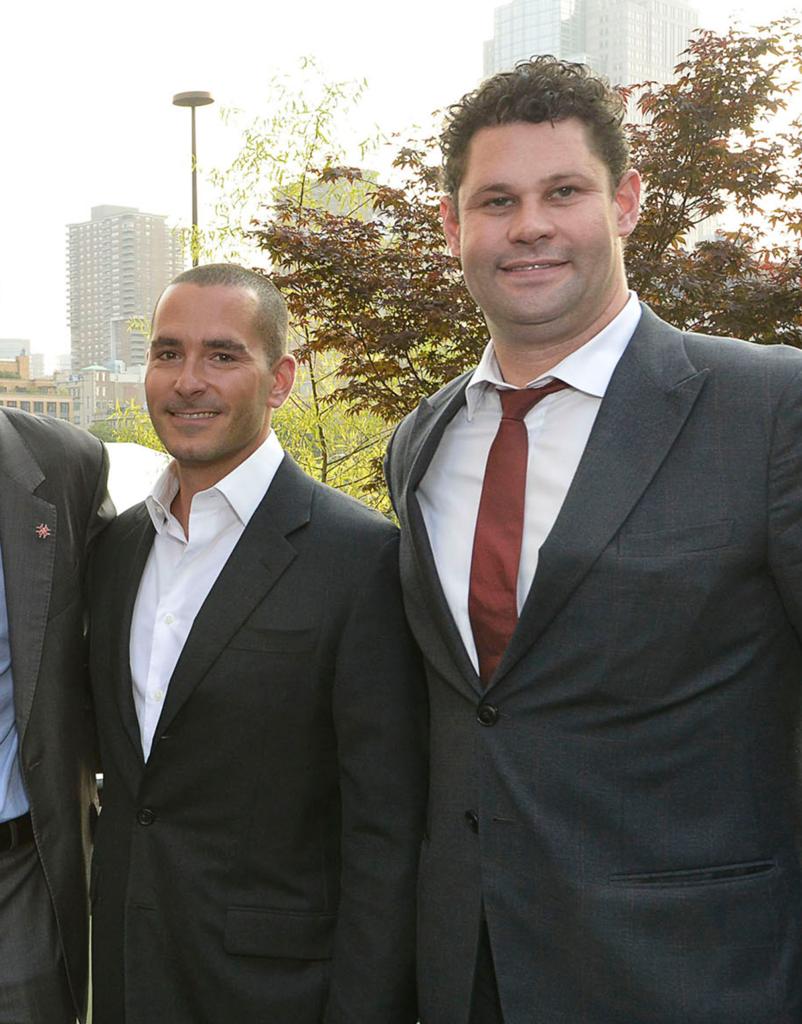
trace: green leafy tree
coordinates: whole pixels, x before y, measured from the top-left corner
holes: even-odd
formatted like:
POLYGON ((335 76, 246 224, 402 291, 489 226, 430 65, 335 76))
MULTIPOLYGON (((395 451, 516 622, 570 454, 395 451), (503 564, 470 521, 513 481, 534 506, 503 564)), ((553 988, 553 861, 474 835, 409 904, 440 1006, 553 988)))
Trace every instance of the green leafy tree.
POLYGON ((300 363, 296 386, 288 401, 274 416, 274 427, 282 443, 306 472, 318 479, 370 504, 384 512, 389 512, 390 505, 378 472, 390 429, 382 418, 370 412, 354 412, 337 396, 340 385, 339 361, 334 355, 309 352, 300 363))
MULTIPOLYGON (((338 189, 335 183, 331 189, 322 189, 313 169, 324 164, 335 164, 343 161, 346 142, 350 137, 349 115, 360 101, 366 86, 365 81, 328 81, 309 57, 301 61, 297 74, 278 74, 269 80, 262 106, 270 115, 247 119, 242 110, 227 108, 222 113, 225 121, 240 131, 240 146, 228 167, 212 169, 208 178, 216 192, 213 226, 199 239, 204 257, 248 263, 261 258, 250 242, 250 229, 253 218, 270 210, 275 202, 285 198, 302 207, 308 204, 325 204, 338 189)), ((379 136, 376 132, 371 138, 351 140, 362 157, 376 146, 379 136)))
MULTIPOLYGON (((242 150, 228 170, 214 178, 221 191, 218 213, 223 223, 212 241, 229 246, 226 257, 249 251, 254 268, 269 272, 288 299, 304 381, 298 399, 277 420, 277 428, 306 468, 337 486, 344 478, 359 493, 377 467, 377 451, 390 426, 455 375, 475 364, 486 340, 486 325, 463 284, 458 264, 445 250, 439 220, 438 156, 430 139, 398 144, 390 180, 345 164, 337 139, 362 86, 328 85, 310 68, 314 86, 310 92, 274 82, 271 118, 252 123, 244 132, 242 150), (377 418, 355 429, 360 415, 377 418)), ((624 91, 636 95, 646 123, 628 126, 635 162, 647 182, 642 220, 627 246, 626 260, 631 283, 662 316, 681 327, 802 346, 802 215, 802 123, 791 115, 802 82, 802 40, 795 20, 784 17, 752 32, 697 33, 678 65, 676 81, 668 85, 643 84, 624 91), (693 234, 712 217, 723 217, 726 229, 696 245, 693 234)))
POLYGON ((304 352, 337 352, 341 358, 339 395, 349 403, 394 423, 441 384, 474 363, 486 340, 485 323, 465 288, 457 262, 445 251, 438 212, 440 191, 436 169, 430 164, 425 144, 402 146, 393 164, 401 180, 394 186, 368 180, 359 168, 327 167, 317 173, 321 182, 349 182, 362 201, 351 209, 332 210, 324 206, 295 203, 290 197, 277 200, 271 218, 253 227, 252 237, 275 267, 274 280, 284 293, 296 322, 303 324, 304 352), (371 217, 362 216, 365 201, 370 205, 371 217))
POLYGON ((117 403, 116 407, 100 425, 108 425, 109 437, 102 437, 103 440, 109 440, 117 442, 132 442, 164 453, 165 449, 154 429, 146 409, 131 399, 124 407, 117 403))
MULTIPOLYGON (((647 187, 642 220, 626 249, 630 282, 659 313, 679 326, 771 342, 802 344, 800 269, 802 142, 799 119, 778 121, 799 92, 802 48, 795 20, 781 19, 754 32, 700 33, 687 45, 674 84, 637 86, 647 124, 629 126, 635 165, 642 169, 647 187), (735 224, 712 240, 694 246, 692 232, 710 218, 730 211, 735 224)), ((377 413, 391 424, 460 371, 474 365, 486 340, 486 325, 463 285, 457 262, 445 253, 438 215, 439 188, 431 142, 401 146, 394 162, 398 180, 392 185, 370 180, 360 169, 324 165, 311 176, 321 181, 359 184, 359 201, 352 210, 300 202, 292 195, 277 195, 250 233, 289 300, 295 321, 303 325, 304 351, 338 353, 342 379, 337 394, 354 408, 377 413), (366 202, 373 215, 361 216, 366 202)))
POLYGON ((646 85, 638 102, 648 121, 643 125, 630 127, 633 161, 645 177, 646 193, 640 222, 627 247, 627 264, 632 285, 662 316, 678 326, 769 343, 779 341, 802 346, 802 293, 800 289, 802 220, 799 201, 802 190, 802 122, 787 115, 801 92, 802 40, 796 20, 784 17, 752 33, 734 29, 723 35, 703 31, 695 36, 678 66, 676 81, 664 86, 646 85), (692 231, 707 220, 724 214, 735 223, 713 240, 691 246, 692 231))
POLYGON ((103 442, 112 442, 116 441, 114 424, 108 419, 93 422, 88 428, 89 433, 96 437, 103 442))
MULTIPOLYGON (((301 213, 307 210, 327 210, 360 221, 370 217, 370 175, 359 181, 337 176, 321 177, 314 168, 342 160, 349 113, 361 97, 365 82, 326 82, 311 61, 304 61, 305 80, 300 88, 284 76, 271 80, 265 105, 273 114, 248 122, 242 129, 242 145, 229 167, 211 174, 219 196, 215 206, 217 225, 205 236, 206 258, 238 260, 280 281, 284 267, 274 258, 255 245, 251 228, 253 215, 286 208, 301 213)), ((305 469, 320 480, 344 490, 385 511, 389 504, 380 481, 380 458, 391 428, 373 409, 356 409, 353 402, 343 397, 342 356, 317 352, 308 344, 315 324, 287 293, 300 381, 288 404, 276 415, 275 427, 283 443, 305 469)), ((362 140, 355 144, 363 156, 375 140, 362 140)), ((226 113, 228 120, 242 122, 241 113, 232 110, 226 113)))

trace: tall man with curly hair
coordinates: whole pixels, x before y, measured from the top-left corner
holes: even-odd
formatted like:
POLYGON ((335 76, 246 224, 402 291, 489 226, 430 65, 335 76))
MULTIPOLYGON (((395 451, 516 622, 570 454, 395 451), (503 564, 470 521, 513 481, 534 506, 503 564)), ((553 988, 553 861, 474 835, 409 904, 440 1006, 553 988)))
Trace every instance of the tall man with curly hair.
POLYGON ((422 1023, 429 1024, 775 1024, 802 1020, 802 885, 798 857, 796 743, 802 652, 802 353, 685 333, 659 320, 627 287, 623 246, 638 221, 640 180, 629 163, 619 96, 585 67, 542 56, 489 80, 450 110, 443 136, 445 237, 488 324, 489 342, 478 366, 425 402, 399 426, 388 453, 387 476, 404 533, 401 556, 408 615, 427 662, 432 722, 430 806, 420 865, 419 972, 422 1023))

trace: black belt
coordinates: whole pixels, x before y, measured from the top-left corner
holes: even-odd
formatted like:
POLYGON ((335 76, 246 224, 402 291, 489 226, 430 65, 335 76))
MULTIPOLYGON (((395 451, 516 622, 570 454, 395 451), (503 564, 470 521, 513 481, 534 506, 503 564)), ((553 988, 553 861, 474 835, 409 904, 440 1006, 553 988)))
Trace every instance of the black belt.
POLYGON ((34 834, 30 814, 27 813, 19 817, 0 823, 0 853, 9 852, 21 846, 31 844, 34 840, 34 834))

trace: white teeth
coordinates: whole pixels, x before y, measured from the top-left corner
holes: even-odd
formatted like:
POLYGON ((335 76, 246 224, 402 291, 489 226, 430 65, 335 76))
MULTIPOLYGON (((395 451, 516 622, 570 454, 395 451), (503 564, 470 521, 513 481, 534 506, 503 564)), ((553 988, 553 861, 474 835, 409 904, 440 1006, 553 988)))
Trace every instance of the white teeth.
POLYGON ((205 418, 211 418, 215 416, 216 412, 175 412, 174 415, 184 418, 196 419, 205 418))

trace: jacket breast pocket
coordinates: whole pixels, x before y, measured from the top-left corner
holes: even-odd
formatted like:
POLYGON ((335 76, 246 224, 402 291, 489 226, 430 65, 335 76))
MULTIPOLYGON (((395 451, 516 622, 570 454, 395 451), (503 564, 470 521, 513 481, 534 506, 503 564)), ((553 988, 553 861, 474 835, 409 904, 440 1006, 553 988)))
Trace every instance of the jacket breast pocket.
POLYGON ((312 650, 315 645, 317 630, 313 628, 293 629, 285 629, 263 628, 246 625, 238 631, 229 643, 229 647, 233 649, 268 652, 298 653, 312 650))
POLYGON ((725 547, 731 543, 734 525, 733 520, 729 519, 707 523, 690 524, 665 530, 640 532, 622 531, 618 539, 618 552, 621 557, 669 557, 674 555, 700 553, 725 547))
POLYGON ((309 960, 329 959, 332 954, 336 915, 298 912, 289 912, 247 907, 232 907, 227 910, 224 940, 225 951, 235 955, 242 955, 309 960))

